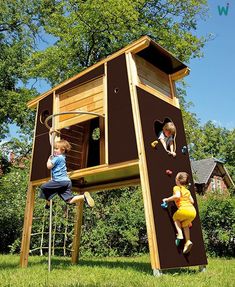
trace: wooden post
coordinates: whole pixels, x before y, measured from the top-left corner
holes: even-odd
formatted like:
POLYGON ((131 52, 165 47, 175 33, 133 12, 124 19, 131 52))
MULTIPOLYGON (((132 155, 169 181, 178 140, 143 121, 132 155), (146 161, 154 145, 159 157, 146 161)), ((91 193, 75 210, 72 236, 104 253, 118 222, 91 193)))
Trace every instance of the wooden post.
POLYGON ((28 259, 30 244, 31 233, 32 227, 33 214, 35 199, 35 190, 30 182, 28 186, 27 197, 25 212, 24 220, 24 224, 22 238, 21 246, 20 259, 20 266, 23 267, 27 267, 28 263, 28 259))
POLYGON ((78 263, 79 253, 80 244, 81 234, 81 230, 83 214, 84 201, 82 199, 76 206, 76 212, 74 226, 74 235, 72 247, 72 255, 71 260, 73 264, 77 264, 78 263))
POLYGON ((143 197, 146 223, 148 239, 150 256, 151 264, 153 270, 159 270, 160 266, 157 242, 156 237, 155 223, 154 222, 152 206, 150 190, 148 174, 146 158, 142 130, 140 116, 138 101, 136 91, 137 77, 137 73, 135 64, 131 53, 127 53, 126 56, 128 74, 130 89, 132 107, 135 129, 139 160, 140 177, 143 197))

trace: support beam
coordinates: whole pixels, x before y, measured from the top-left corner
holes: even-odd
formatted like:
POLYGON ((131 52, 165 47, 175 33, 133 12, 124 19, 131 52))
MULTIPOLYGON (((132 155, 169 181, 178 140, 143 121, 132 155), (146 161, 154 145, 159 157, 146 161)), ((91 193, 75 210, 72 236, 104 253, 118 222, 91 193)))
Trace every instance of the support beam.
POLYGON ((156 237, 155 223, 154 222, 152 205, 148 174, 144 143, 143 138, 141 123, 138 101, 136 90, 137 78, 137 73, 136 66, 131 53, 126 54, 127 66, 129 80, 131 100, 134 121, 136 137, 138 150, 140 179, 141 183, 144 205, 146 223, 148 239, 151 265, 153 270, 157 270, 160 269, 159 255, 156 237))
POLYGON ((35 199, 35 190, 32 185, 33 184, 29 183, 28 187, 26 204, 24 220, 24 224, 22 238, 21 246, 20 259, 20 266, 23 267, 27 267, 28 263, 28 259, 30 244, 31 233, 32 227, 33 214, 35 199))
POLYGON ((71 260, 73 264, 77 264, 78 263, 79 255, 80 244, 81 236, 81 232, 83 213, 84 202, 82 199, 76 206, 76 212, 74 226, 74 235, 72 247, 72 256, 71 260))

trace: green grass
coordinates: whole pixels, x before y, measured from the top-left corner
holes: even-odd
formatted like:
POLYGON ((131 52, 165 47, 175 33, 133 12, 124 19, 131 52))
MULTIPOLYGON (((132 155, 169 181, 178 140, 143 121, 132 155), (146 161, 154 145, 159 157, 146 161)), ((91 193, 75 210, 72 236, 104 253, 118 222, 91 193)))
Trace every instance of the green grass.
POLYGON ((130 286, 169 287, 173 286, 188 287, 192 286, 195 287, 229 287, 235 286, 235 259, 209 259, 206 272, 199 272, 198 267, 194 267, 165 271, 161 277, 153 277, 148 255, 131 258, 104 258, 100 259, 96 258, 85 258, 80 260, 79 265, 71 265, 70 258, 58 257, 52 257, 52 270, 48 274, 47 258, 38 256, 30 257, 28 268, 19 268, 19 256, 13 255, 0 255, 0 286, 3 287, 33 286, 31 287, 46 286, 60 287, 101 286, 113 287, 130 286))

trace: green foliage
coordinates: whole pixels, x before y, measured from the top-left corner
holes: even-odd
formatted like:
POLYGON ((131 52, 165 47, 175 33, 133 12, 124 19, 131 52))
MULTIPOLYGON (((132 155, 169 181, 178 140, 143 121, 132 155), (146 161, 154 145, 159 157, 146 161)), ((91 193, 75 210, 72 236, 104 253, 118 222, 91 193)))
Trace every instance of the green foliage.
POLYGON ((198 197, 199 206, 201 222, 203 231, 204 238, 207 251, 210 255, 222 256, 226 256, 235 257, 235 198, 233 197, 231 198, 213 194, 205 197, 198 197))
POLYGON ((146 226, 144 217, 142 195, 140 189, 133 188, 124 188, 124 189, 101 192, 94 196, 97 205, 91 210, 86 210, 82 232, 81 254, 85 256, 116 256, 128 256, 145 252, 148 250, 146 232, 146 226))
POLYGON ((177 56, 180 60, 187 61, 191 58, 201 56, 201 49, 205 42, 205 38, 196 37, 193 33, 197 27, 197 16, 203 17, 206 12, 206 1, 179 1, 171 0, 163 1, 157 0, 153 1, 141 0, 111 0, 107 1, 103 0, 89 0, 85 1, 81 0, 58 0, 54 9, 49 15, 44 14, 43 21, 43 27, 47 36, 50 35, 55 41, 54 45, 50 46, 44 50, 36 52, 26 65, 29 75, 34 78, 39 77, 44 78, 54 85, 86 68, 143 35, 149 35, 160 44, 177 56))
POLYGON ((15 123, 26 133, 33 129, 33 114, 27 109, 26 102, 36 95, 37 91, 33 88, 32 79, 41 78, 54 85, 73 75, 142 36, 147 34, 183 61, 187 61, 191 58, 201 56, 201 51, 206 39, 197 37, 193 34, 197 27, 197 17, 205 17, 207 0, 195 1, 181 1, 169 0, 165 1, 129 0, 99 0, 95 1, 91 0, 15 0, 2 0, 0 10, 0 95, 1 99, 0 108, 0 139, 5 137, 9 129, 9 124, 15 123))
POLYGON ((36 11, 37 11, 36 5, 37 1, 19 0, 2 0, 0 7, 0 79, 0 96, 1 100, 0 105, 0 139, 5 137, 8 130, 8 124, 16 123, 20 127, 27 132, 32 128, 32 114, 27 109, 26 102, 37 94, 34 89, 27 89, 25 85, 28 78, 25 72, 24 64, 30 56, 33 50, 35 37, 38 30, 36 11))
POLYGON ((0 252, 3 253, 9 252, 11 243, 12 245, 15 240, 19 240, 21 237, 22 227, 23 225, 24 211, 26 199, 26 194, 28 182, 28 168, 22 170, 21 168, 11 167, 10 172, 2 176, 0 183, 0 200, 1 204, 0 215, 0 242, 1 240, 0 248, 0 252))
POLYGON ((226 164, 225 166, 227 167, 231 177, 232 177, 235 182, 235 151, 234 147, 235 143, 235 129, 229 130, 225 128, 215 125, 212 121, 208 121, 204 126, 200 126, 192 131, 196 136, 191 137, 189 142, 191 147, 190 152, 190 156, 196 160, 213 157, 223 160, 226 164))
POLYGON ((32 150, 32 138, 31 134, 28 135, 22 134, 17 138, 10 138, 12 139, 2 144, 1 145, 2 154, 7 158, 11 151, 12 152, 13 152, 18 160, 19 160, 23 158, 30 158, 32 150))

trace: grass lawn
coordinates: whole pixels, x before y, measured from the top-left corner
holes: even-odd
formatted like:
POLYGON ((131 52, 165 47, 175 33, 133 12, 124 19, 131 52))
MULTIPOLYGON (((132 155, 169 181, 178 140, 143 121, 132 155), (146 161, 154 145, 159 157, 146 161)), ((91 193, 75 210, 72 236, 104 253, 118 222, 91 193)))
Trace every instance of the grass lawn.
POLYGON ((13 255, 0 255, 0 287, 7 287, 30 286, 35 287, 42 286, 46 287, 51 286, 57 287, 66 286, 76 287, 81 286, 105 286, 109 287, 116 286, 140 286, 142 287, 147 286, 151 287, 155 286, 162 287, 180 286, 191 287, 203 287, 230 287, 235 286, 235 259, 215 259, 209 258, 206 272, 199 272, 197 267, 184 268, 175 270, 169 270, 164 272, 162 276, 158 277, 153 277, 148 255, 132 258, 85 258, 81 259, 79 265, 71 265, 70 258, 58 257, 52 257, 52 270, 48 274, 47 257, 34 256, 29 258, 29 267, 24 269, 19 268, 19 256, 13 255))

